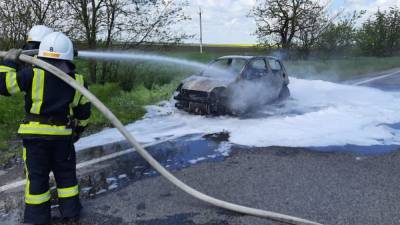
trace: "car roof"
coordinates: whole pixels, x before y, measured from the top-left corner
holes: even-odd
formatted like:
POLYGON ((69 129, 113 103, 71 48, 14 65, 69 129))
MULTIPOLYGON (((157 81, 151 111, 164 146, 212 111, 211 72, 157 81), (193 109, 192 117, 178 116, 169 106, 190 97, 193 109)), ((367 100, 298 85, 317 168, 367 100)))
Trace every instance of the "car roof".
POLYGON ((271 56, 250 56, 234 55, 227 55, 229 56, 224 56, 217 58, 220 59, 239 59, 250 60, 254 58, 263 58, 274 59, 279 60, 275 57, 271 56))

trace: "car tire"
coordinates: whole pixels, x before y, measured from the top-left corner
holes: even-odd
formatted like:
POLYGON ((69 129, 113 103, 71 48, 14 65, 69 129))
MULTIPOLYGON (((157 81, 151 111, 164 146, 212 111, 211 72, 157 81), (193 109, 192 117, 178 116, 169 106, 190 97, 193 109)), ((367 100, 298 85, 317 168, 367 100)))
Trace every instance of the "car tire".
POLYGON ((209 113, 208 111, 209 114, 218 115, 224 115, 228 113, 227 107, 226 104, 227 100, 226 93, 226 89, 224 88, 215 88, 210 94, 209 113))

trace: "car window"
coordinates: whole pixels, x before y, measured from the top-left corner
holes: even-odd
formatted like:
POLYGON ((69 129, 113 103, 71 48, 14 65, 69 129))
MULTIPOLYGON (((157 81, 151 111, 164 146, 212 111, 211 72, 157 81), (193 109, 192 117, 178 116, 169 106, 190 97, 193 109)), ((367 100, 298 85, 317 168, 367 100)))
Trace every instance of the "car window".
POLYGON ((253 69, 258 70, 267 70, 267 67, 265 61, 262 59, 257 59, 259 60, 255 60, 250 63, 250 67, 253 69))
POLYGON ((246 63, 246 61, 245 60, 237 59, 233 59, 231 65, 231 70, 236 73, 238 74, 239 73, 242 71, 246 63))
POLYGON ((245 79, 255 79, 260 78, 267 75, 268 73, 267 65, 264 59, 257 59, 251 61, 244 74, 245 79))
POLYGON ((279 61, 272 59, 270 59, 269 62, 270 66, 273 71, 280 71, 282 68, 280 63, 279 62, 279 61))

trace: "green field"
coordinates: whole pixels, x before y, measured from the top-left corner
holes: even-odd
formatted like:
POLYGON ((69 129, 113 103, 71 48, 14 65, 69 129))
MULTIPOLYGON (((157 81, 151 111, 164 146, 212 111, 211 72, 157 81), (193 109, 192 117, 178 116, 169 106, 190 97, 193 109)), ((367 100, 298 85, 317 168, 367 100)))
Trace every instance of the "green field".
MULTIPOLYGON (((126 124, 141 118, 145 114, 144 106, 156 103, 170 98, 172 93, 176 87, 183 78, 196 72, 197 71, 189 68, 184 68, 174 65, 161 65, 153 62, 149 63, 143 62, 132 63, 122 62, 115 66, 111 80, 103 84, 92 84, 89 89, 101 100, 126 124)), ((399 67, 400 61, 400 57, 382 58, 372 58, 363 57, 359 58, 354 58, 330 60, 286 61, 285 64, 290 75, 303 78, 319 79, 335 81, 342 81, 352 79, 359 78, 364 74, 399 67)), ((16 150, 20 148, 16 132, 19 122, 24 117, 23 108, 23 95, 10 98, 0 97, 0 165, 19 154, 16 150)), ((190 60, 206 63, 215 58, 223 55, 223 53, 208 53, 202 54, 190 52, 164 52, 165 55, 190 60)), ((91 120, 91 124, 86 135, 110 126, 109 122, 95 109, 91 120)), ((87 61, 77 59, 76 63, 79 73, 83 74, 87 74, 87 61)), ((258 51, 256 52, 240 52, 234 53, 243 55, 262 54, 258 51)))

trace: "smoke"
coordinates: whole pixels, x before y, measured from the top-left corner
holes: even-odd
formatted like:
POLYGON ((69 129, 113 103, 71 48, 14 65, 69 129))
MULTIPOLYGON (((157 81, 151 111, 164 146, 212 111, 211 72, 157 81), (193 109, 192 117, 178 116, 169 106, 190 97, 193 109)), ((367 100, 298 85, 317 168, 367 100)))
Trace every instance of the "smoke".
POLYGON ((275 51, 271 53, 271 57, 272 56, 282 61, 285 60, 287 60, 289 58, 289 54, 287 50, 281 49, 276 51, 275 51))
POLYGON ((231 88, 229 93, 230 97, 228 102, 228 106, 231 111, 237 114, 241 114, 246 113, 253 109, 259 108, 262 106, 277 100, 282 89, 282 82, 277 79, 272 79, 267 77, 270 76, 274 76, 269 74, 268 76, 257 80, 244 80, 240 82, 234 84, 231 88))
MULTIPOLYGON (((303 79, 317 80, 321 80, 335 82, 339 82, 343 81, 340 71, 343 71, 343 66, 349 66, 345 63, 339 62, 340 60, 331 60, 327 61, 322 59, 316 59, 302 60, 295 56, 296 57, 291 57, 292 52, 288 50, 280 49, 271 53, 272 56, 278 59, 284 63, 288 73, 289 73, 289 76, 298 78, 303 79), (298 58, 294 60, 293 58, 298 58)), ((348 59, 341 59, 346 60, 348 59)))

